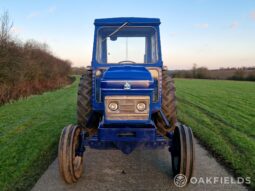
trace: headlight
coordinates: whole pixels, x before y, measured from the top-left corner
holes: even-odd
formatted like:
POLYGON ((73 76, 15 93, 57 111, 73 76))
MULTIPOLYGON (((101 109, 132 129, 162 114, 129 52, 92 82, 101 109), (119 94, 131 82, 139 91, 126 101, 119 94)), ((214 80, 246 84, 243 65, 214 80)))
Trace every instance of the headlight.
POLYGON ((112 111, 116 111, 118 108, 118 104, 115 102, 111 102, 108 106, 108 108, 112 111))
POLYGON ((96 70, 96 76, 99 77, 100 77, 102 73, 101 70, 97 69, 99 70, 96 70))
POLYGON ((144 103, 138 103, 137 106, 136 106, 138 111, 144 111, 146 108, 146 104, 144 103))

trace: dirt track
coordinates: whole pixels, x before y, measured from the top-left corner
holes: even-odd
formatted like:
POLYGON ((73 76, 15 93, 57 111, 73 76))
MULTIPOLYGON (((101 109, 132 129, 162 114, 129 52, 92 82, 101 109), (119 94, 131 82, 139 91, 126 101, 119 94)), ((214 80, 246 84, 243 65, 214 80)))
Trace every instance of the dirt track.
MULTIPOLYGON (((138 149, 131 154, 127 156, 118 151, 100 151, 87 149, 85 156, 85 171, 79 182, 73 185, 68 185, 59 177, 57 159, 53 163, 39 180, 32 190, 35 191, 60 191, 67 190, 78 191, 83 190, 94 191, 107 190, 111 191, 116 190, 128 191, 155 190, 157 191, 162 190, 180 190, 180 189, 175 186, 173 181, 171 169, 171 159, 167 149, 161 150, 142 150, 138 149)), ((197 143, 196 144, 196 160, 194 176, 197 177, 215 177, 213 176, 222 177, 232 177, 220 164, 215 161, 208 152, 197 143)), ((247 190, 244 186, 233 184, 204 184, 189 185, 181 190, 191 190, 197 191, 204 190, 241 190, 247 190)))

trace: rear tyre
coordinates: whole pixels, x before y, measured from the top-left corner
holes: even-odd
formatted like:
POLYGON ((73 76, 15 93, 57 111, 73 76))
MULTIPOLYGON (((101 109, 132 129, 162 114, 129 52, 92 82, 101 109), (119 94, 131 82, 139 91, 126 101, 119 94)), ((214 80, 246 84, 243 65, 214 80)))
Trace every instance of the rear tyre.
POLYGON ((177 174, 181 174, 186 176, 187 180, 187 182, 189 182, 193 172, 194 158, 195 151, 194 150, 194 143, 193 134, 191 128, 188 127, 184 125, 178 125, 174 132, 173 141, 173 142, 171 150, 172 166, 173 174, 175 177, 177 174))
POLYGON ((166 117, 169 122, 170 126, 171 127, 167 127, 164 122, 162 118, 158 115, 156 118, 155 122, 159 132, 160 133, 166 136, 167 132, 174 131, 176 124, 177 120, 176 113, 176 105, 175 88, 174 81, 170 76, 167 70, 163 70, 162 73, 162 110, 166 117))
POLYGON ((91 106, 92 99, 91 101, 92 95, 92 71, 90 70, 86 70, 84 74, 84 75, 81 76, 79 85, 78 89, 77 106, 77 122, 78 126, 84 129, 88 127, 87 126, 90 116, 92 112, 92 104, 91 106))
POLYGON ((74 125, 69 125, 63 129, 60 138, 59 143, 58 154, 59 170, 61 175, 65 181, 65 182, 69 184, 74 183, 81 177, 83 170, 83 156, 80 156, 76 155, 76 151, 79 145, 79 137, 81 129, 78 126, 74 125))

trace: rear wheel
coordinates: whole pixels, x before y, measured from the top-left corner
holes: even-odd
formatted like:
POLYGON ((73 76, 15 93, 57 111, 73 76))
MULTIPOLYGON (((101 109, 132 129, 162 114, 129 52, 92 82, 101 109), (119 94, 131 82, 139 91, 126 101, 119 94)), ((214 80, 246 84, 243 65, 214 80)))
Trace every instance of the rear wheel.
POLYGON ((74 125, 69 125, 63 129, 60 137, 59 144, 58 152, 59 170, 61 175, 65 181, 66 182, 70 184, 75 182, 81 177, 83 170, 83 156, 79 156, 75 153, 79 145, 79 137, 81 129, 78 126, 74 125))
POLYGON ((192 129, 184 125, 178 125, 174 132, 173 141, 173 142, 171 150, 172 166, 173 174, 175 177, 177 174, 181 174, 186 176, 188 183, 193 173, 194 157, 194 143, 192 129))
POLYGON ((174 81, 170 76, 167 70, 163 70, 162 73, 162 110, 166 117, 169 122, 170 126, 171 127, 167 127, 164 122, 162 118, 158 115, 156 118, 155 122, 159 132, 160 133, 164 135, 165 135, 170 131, 174 131, 177 120, 176 113, 176 107, 175 88, 174 81))
POLYGON ((89 133, 88 126, 88 122, 92 114, 92 103, 91 105, 92 99, 92 70, 86 70, 84 74, 84 75, 81 76, 79 85, 78 89, 77 106, 77 122, 78 126, 84 129, 88 129, 87 130, 89 133))

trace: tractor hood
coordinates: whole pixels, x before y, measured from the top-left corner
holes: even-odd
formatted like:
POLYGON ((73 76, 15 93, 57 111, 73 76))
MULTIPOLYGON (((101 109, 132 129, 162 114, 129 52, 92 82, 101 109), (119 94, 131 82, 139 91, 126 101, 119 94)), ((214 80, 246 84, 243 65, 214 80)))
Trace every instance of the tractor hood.
POLYGON ((149 71, 144 67, 138 66, 117 66, 113 67, 110 67, 104 74, 102 78, 101 84, 101 88, 104 89, 109 89, 107 88, 114 89, 126 89, 124 90, 133 89, 146 89, 153 88, 154 80, 151 75, 149 71))

